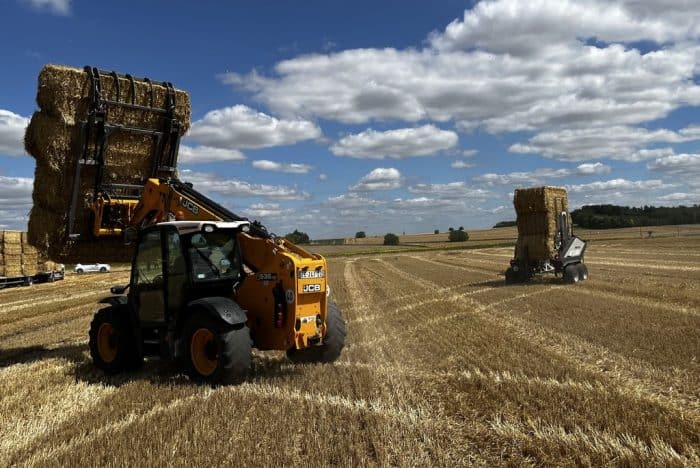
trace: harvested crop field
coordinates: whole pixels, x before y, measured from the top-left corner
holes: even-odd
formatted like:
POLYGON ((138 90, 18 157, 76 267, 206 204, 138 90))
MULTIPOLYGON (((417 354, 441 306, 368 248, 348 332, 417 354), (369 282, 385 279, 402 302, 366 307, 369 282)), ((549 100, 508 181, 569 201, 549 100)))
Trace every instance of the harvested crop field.
POLYGON ((342 357, 334 365, 292 365, 279 353, 256 353, 256 374, 243 385, 214 388, 196 386, 164 364, 152 360, 136 373, 107 378, 91 366, 86 343, 89 320, 110 285, 128 280, 127 271, 91 276, 68 275, 66 281, 0 291, 0 465, 247 465, 318 464, 367 465, 543 464, 700 465, 700 237, 668 237, 655 239, 601 240, 591 244, 586 258, 591 274, 590 281, 568 286, 550 278, 527 285, 505 286, 502 275, 512 254, 512 247, 378 254, 330 258, 329 265, 332 290, 347 319, 348 337, 342 357))

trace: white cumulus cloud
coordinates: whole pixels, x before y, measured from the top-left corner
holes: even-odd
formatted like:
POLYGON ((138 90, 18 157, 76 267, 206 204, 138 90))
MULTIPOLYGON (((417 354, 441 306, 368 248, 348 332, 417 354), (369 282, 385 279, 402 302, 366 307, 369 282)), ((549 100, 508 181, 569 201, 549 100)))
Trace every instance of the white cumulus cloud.
POLYGON ((296 163, 281 163, 268 160, 255 160, 251 163, 253 167, 260 170, 288 173, 299 174, 305 174, 309 172, 313 169, 311 165, 296 163))
POLYGON ((0 155, 15 156, 20 156, 25 154, 23 140, 25 131, 30 119, 14 113, 8 110, 0 109, 0 155))
POLYGON ((539 133, 529 139, 527 143, 516 143, 509 148, 510 152, 540 154, 546 157, 569 161, 578 161, 605 158, 635 162, 674 153, 672 149, 667 147, 650 149, 645 147, 652 144, 660 144, 679 143, 700 140, 700 133, 697 126, 688 127, 675 131, 667 129, 650 130, 626 126, 615 126, 607 128, 587 128, 560 130, 539 133))
POLYGON ((225 148, 248 148, 252 149, 268 147, 290 145, 300 141, 319 138, 321 134, 320 128, 310 121, 301 119, 280 119, 252 109, 243 105, 236 105, 207 112, 202 119, 193 122, 188 137, 204 145, 225 148))
POLYGON ((383 159, 387 157, 399 159, 401 158, 433 155, 441 151, 455 147, 459 139, 455 132, 441 129, 433 125, 425 125, 420 127, 398 129, 380 132, 371 129, 355 134, 344 137, 330 147, 331 152, 337 156, 347 156, 355 158, 383 159))
POLYGON ((196 146, 180 145, 179 155, 178 159, 180 163, 189 164, 194 164, 207 162, 230 161, 240 161, 246 159, 245 155, 238 150, 234 149, 219 148, 207 146, 196 146))
POLYGON ((47 11, 53 14, 61 16, 68 16, 71 12, 71 6, 72 0, 21 0, 22 2, 27 4, 34 9, 40 11, 47 11))
POLYGON ((402 186, 402 177, 399 171, 394 168, 377 168, 361 178, 358 183, 349 189, 353 191, 366 191, 389 190, 396 189, 402 186))
POLYGON ((278 200, 305 200, 310 198, 310 194, 300 190, 296 187, 292 186, 258 184, 236 179, 226 179, 211 173, 194 172, 190 170, 183 170, 180 177, 185 181, 193 183, 194 188, 205 193, 213 193, 224 196, 231 197, 255 197, 278 200))
POLYGON ((517 172, 513 172, 505 174, 488 173, 474 177, 473 180, 490 185, 531 185, 542 184, 550 179, 557 179, 572 176, 578 176, 597 175, 610 173, 611 168, 603 163, 582 163, 574 168, 564 168, 558 169, 546 168, 542 168, 531 171, 517 172))

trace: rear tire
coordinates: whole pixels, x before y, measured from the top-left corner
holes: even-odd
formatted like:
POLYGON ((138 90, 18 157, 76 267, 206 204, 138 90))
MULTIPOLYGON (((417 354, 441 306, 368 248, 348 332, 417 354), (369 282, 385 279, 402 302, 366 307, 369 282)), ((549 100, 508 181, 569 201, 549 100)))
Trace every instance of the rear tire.
POLYGON ((76 272, 78 275, 83 274, 84 270, 83 272, 83 269, 80 269, 80 268, 76 270, 76 272))
POLYGON ((586 265, 580 262, 579 267, 579 277, 581 281, 587 280, 589 276, 588 274, 588 270, 586 265))
POLYGON ((252 365, 252 342, 248 327, 244 324, 234 327, 215 320, 201 313, 196 313, 189 320, 185 326, 184 332, 185 342, 185 370, 192 380, 200 383, 217 384, 228 384, 241 382, 250 372, 252 365))
POLYGON ((328 329, 323 344, 319 346, 315 346, 301 350, 293 348, 287 351, 287 355, 290 360, 296 363, 328 363, 336 361, 340 356, 345 343, 346 331, 345 321, 343 319, 340 310, 335 303, 328 303, 328 310, 327 325, 328 329))
POLYGON ((94 365, 108 374, 112 374, 137 368, 143 363, 143 359, 139 352, 134 332, 130 324, 127 308, 108 307, 97 312, 91 322, 89 334, 89 348, 94 365))
POLYGON ((107 271, 106 267, 101 267, 99 271, 101 272, 99 273, 106 273, 107 271))
POLYGON ((579 282, 580 278, 580 273, 579 264, 570 264, 565 267, 563 275, 565 282, 572 284, 579 282))

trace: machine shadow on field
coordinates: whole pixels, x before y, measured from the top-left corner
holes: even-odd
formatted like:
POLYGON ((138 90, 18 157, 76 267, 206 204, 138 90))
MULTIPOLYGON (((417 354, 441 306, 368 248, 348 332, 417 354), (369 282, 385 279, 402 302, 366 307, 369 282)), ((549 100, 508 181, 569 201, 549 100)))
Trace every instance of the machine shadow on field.
POLYGON ((36 362, 55 358, 64 359, 76 363, 81 362, 84 358, 83 354, 87 349, 87 344, 71 344, 48 349, 46 346, 37 345, 15 348, 0 348, 0 369, 19 364, 28 364, 36 362))
MULTIPOLYGON (((91 384, 104 385, 118 387, 134 382, 147 382, 153 385, 176 385, 180 386, 199 385, 188 378, 183 372, 182 367, 175 362, 162 360, 157 358, 150 358, 145 360, 143 365, 138 370, 128 371, 113 375, 106 374, 94 366, 90 358, 86 356, 74 365, 76 380, 91 384)), ((248 376, 247 380, 273 380, 299 373, 299 369, 294 368, 285 357, 274 359, 268 357, 262 358, 254 355, 253 362, 253 369, 248 376)))
MULTIPOLYGON (((76 380, 90 384, 118 387, 134 382, 147 382, 154 385, 197 385, 182 373, 182 369, 174 363, 155 359, 147 359, 142 366, 137 370, 110 375, 94 367, 89 355, 87 343, 60 345, 56 347, 36 346, 0 349, 0 369, 22 364, 29 364, 52 359, 63 359, 71 364, 76 380)), ((253 357, 253 369, 248 377, 249 380, 272 381, 289 377, 303 372, 302 366, 292 364, 284 355, 272 356, 256 352, 253 357)))

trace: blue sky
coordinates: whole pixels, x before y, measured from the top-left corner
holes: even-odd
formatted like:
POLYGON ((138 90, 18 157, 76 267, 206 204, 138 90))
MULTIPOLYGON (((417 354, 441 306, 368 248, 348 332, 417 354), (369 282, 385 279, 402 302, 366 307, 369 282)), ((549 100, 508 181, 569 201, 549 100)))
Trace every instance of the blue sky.
POLYGON ((0 227, 24 229, 31 202, 34 162, 23 150, 20 137, 35 107, 36 78, 43 64, 89 65, 169 81, 191 93, 193 126, 183 141, 181 177, 240 214, 263 220, 273 231, 284 233, 298 227, 316 238, 350 236, 360 229, 377 235, 387 232, 426 232, 458 225, 476 229, 514 218, 511 197, 513 188, 547 183, 568 187, 573 205, 599 203, 675 205, 700 203, 700 126, 697 121, 700 98, 700 6, 680 1, 537 1, 495 0, 479 2, 325 2, 96 2, 61 0, 3 0, 0 30, 2 70, 0 80, 0 227))

